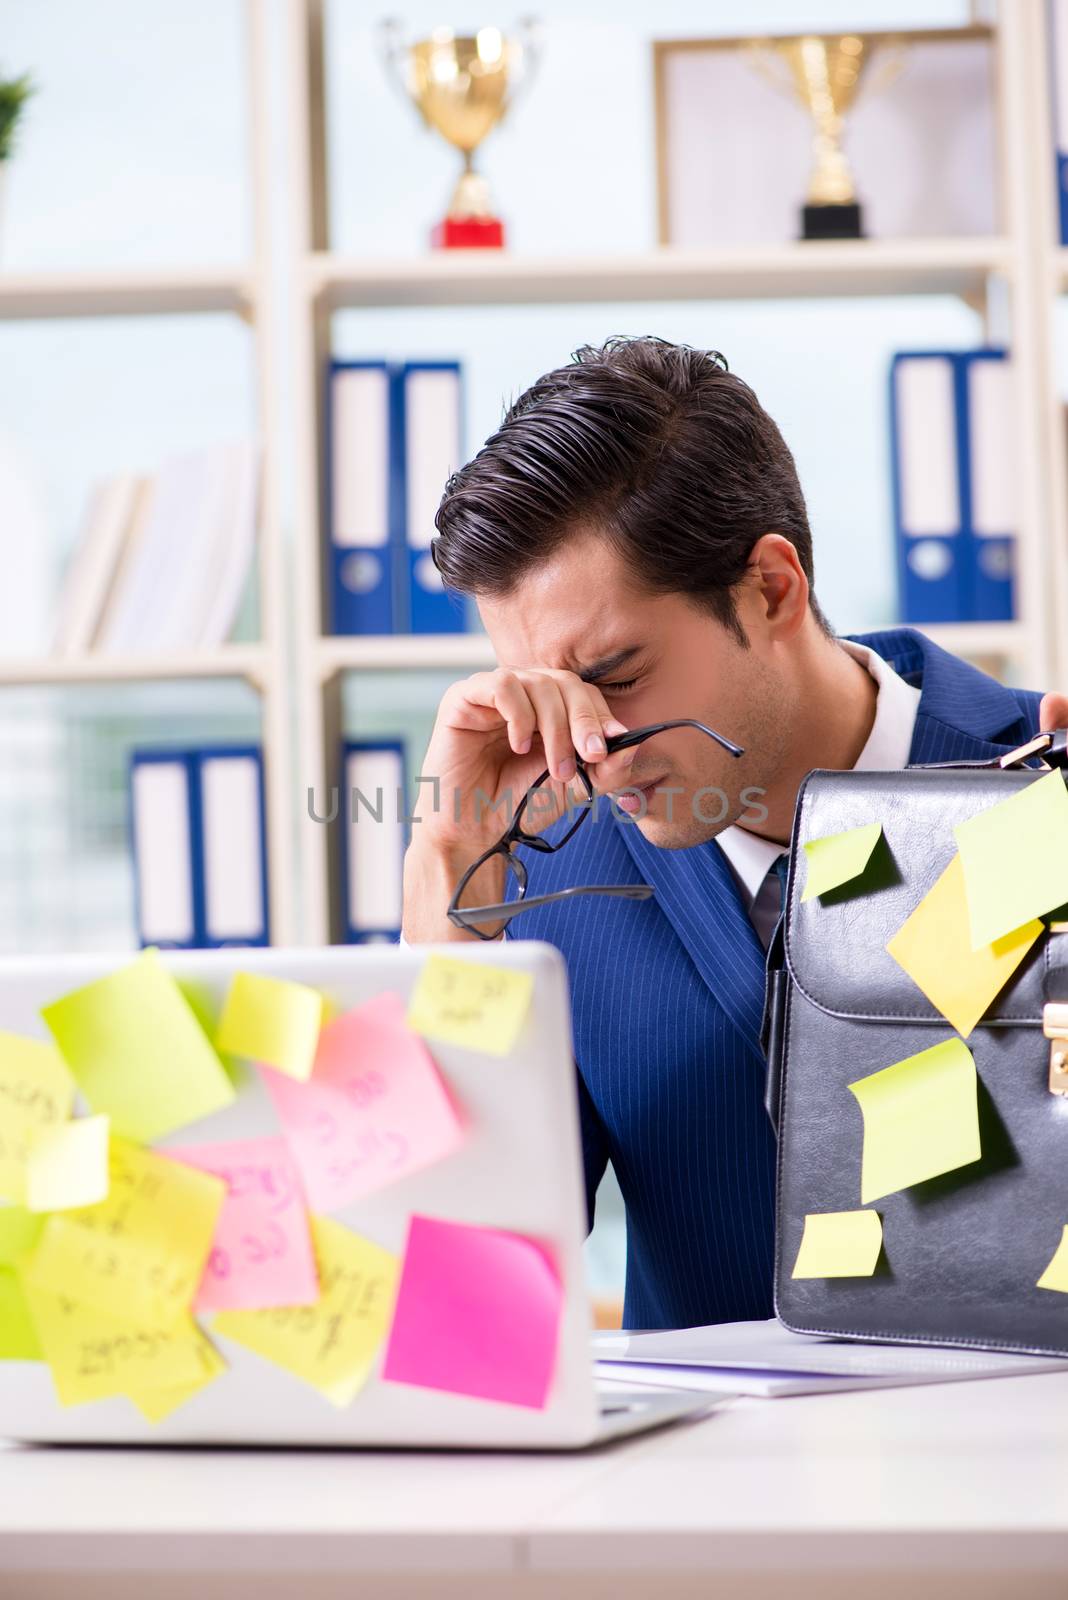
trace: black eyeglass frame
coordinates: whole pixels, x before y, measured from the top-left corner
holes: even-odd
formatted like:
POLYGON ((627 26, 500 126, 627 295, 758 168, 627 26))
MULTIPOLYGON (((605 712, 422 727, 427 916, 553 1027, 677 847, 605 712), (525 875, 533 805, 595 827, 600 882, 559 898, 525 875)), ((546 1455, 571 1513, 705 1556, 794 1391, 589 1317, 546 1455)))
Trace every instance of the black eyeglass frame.
MULTIPOLYGON (((596 797, 583 760, 576 759, 576 774, 585 789, 586 798, 578 807, 578 815, 562 837, 554 842, 525 831, 522 825, 527 803, 551 776, 547 768, 524 795, 508 828, 462 875, 450 901, 446 916, 455 926, 488 942, 497 938, 505 925, 524 910, 586 894, 598 894, 620 899, 643 900, 653 895, 653 887, 647 884, 574 886, 527 899, 528 878, 526 865, 515 851, 520 844, 542 854, 554 854, 567 844, 590 813, 596 797), (475 874, 500 854, 519 887, 515 899, 497 904, 460 908, 459 901, 475 874), (491 934, 478 925, 486 921, 501 924, 491 934)), ((713 739, 736 759, 744 754, 744 749, 698 720, 678 719, 650 725, 606 738, 606 755, 629 748, 661 733, 680 728, 693 728, 713 739)))

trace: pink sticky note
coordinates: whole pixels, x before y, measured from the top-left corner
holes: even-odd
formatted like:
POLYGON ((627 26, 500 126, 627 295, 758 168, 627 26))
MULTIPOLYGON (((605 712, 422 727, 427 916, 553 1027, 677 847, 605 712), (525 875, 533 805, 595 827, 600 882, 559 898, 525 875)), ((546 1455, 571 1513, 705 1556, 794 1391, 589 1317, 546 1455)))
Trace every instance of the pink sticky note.
POLYGON ((322 1029, 311 1077, 302 1083, 264 1066, 260 1070, 297 1163, 312 1210, 329 1213, 449 1154, 462 1140, 464 1130, 425 1044, 405 1027, 403 999, 388 992, 342 1015, 322 1029))
POLYGON ((274 1137, 165 1150, 168 1157, 221 1177, 228 1186, 208 1261, 194 1302, 193 1310, 258 1309, 314 1303, 319 1297, 318 1277, 299 1175, 291 1154, 283 1138, 274 1137))
POLYGON ((504 1231, 412 1216, 383 1375, 386 1380, 540 1409, 545 1407, 556 1359, 563 1294, 558 1274, 544 1249, 533 1239, 504 1231))

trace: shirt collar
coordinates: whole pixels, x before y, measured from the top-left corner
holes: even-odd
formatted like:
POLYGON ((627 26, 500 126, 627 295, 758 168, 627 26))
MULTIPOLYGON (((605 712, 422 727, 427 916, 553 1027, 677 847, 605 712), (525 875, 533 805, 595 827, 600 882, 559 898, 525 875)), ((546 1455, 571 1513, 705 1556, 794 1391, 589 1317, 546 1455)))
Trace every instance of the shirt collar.
MULTIPOLYGON (((875 718, 867 740, 854 766, 854 770, 899 771, 908 765, 921 690, 906 683, 882 657, 869 647, 849 640, 838 639, 840 647, 862 664, 875 680, 877 687, 875 718)), ((731 825, 713 841, 721 848, 742 888, 747 906, 751 906, 769 870, 785 849, 778 842, 765 839, 738 825, 731 825)))

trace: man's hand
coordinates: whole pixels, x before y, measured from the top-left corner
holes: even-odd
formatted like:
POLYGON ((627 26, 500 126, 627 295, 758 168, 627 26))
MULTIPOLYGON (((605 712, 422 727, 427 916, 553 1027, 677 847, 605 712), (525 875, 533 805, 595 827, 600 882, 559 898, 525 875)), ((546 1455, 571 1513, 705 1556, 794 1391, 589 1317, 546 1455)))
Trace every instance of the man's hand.
MULTIPOLYGON (((442 700, 424 764, 404 879, 404 936, 410 943, 474 937, 450 925, 444 913, 460 875, 502 835, 525 793, 547 768, 551 776, 546 791, 524 814, 524 828, 539 832, 564 812, 569 795, 577 801, 585 792, 575 786, 576 756, 581 755, 595 789, 604 793, 625 786, 635 749, 605 757, 605 737, 627 731, 612 715, 601 692, 570 672, 549 669, 499 670, 479 673, 451 687, 442 700)), ((496 861, 479 874, 477 901, 493 904, 504 897, 504 866, 496 861)))
POLYGON ((1053 731, 1059 728, 1068 727, 1068 695, 1051 692, 1043 696, 1039 707, 1040 732, 1053 731))

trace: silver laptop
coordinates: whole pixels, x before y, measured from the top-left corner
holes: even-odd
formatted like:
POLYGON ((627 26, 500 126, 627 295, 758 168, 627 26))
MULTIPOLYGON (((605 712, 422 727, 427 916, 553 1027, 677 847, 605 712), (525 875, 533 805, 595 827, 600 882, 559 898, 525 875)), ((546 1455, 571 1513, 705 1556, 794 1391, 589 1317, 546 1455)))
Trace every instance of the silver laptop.
MULTIPOLYGON (((48 1367, 37 1362, 0 1361, 0 1436, 22 1441, 43 1442, 563 1449, 580 1448, 707 1411, 721 1396, 617 1389, 599 1395, 590 1358, 590 1302, 583 1270, 585 1211, 566 977, 558 952, 543 944, 511 942, 462 949, 464 959, 527 972, 533 976, 533 998, 512 1053, 500 1057, 432 1040, 428 1044, 448 1092, 463 1112, 466 1137, 450 1155, 333 1213, 336 1221, 400 1256, 412 1214, 512 1232, 539 1240, 551 1254, 563 1288, 563 1306, 552 1378, 543 1409, 383 1380, 381 1351, 367 1383, 346 1406, 338 1407, 291 1373, 213 1331, 211 1315, 200 1320, 226 1361, 226 1371, 162 1421, 149 1424, 125 1396, 64 1407, 58 1402, 48 1367)), ((428 950, 376 946, 319 950, 223 950, 160 955, 210 1030, 235 972, 251 972, 293 980, 319 990, 338 1014, 388 991, 408 998, 428 950)), ((39 1008, 130 961, 127 955, 16 960, 0 963, 0 1029, 47 1038, 39 1008)), ((258 1073, 241 1071, 236 1099, 226 1108, 157 1142, 158 1150, 279 1134, 279 1121, 258 1073)), ((441 954, 458 955, 456 945, 440 948, 441 954)))

